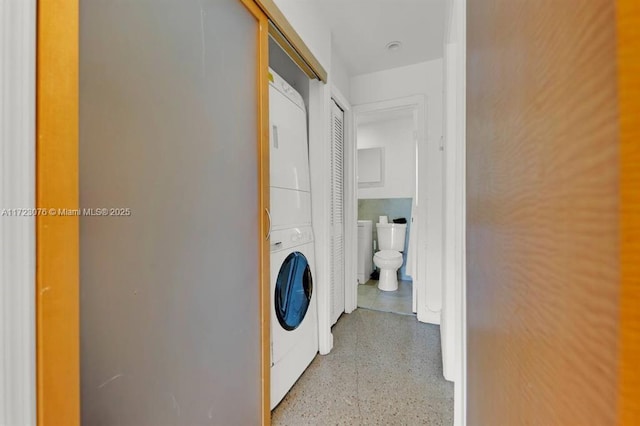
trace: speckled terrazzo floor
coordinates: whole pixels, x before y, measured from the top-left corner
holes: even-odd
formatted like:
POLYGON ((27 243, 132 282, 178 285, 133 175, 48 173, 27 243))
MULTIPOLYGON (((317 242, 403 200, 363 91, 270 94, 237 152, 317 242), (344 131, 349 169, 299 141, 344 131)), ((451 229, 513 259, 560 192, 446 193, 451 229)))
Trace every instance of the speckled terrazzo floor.
POLYGON ((329 355, 317 357, 272 414, 272 424, 277 425, 453 425, 453 384, 444 380, 442 373, 439 326, 420 323, 412 316, 358 309, 351 314, 343 315, 333 329, 334 339, 334 349, 329 355))

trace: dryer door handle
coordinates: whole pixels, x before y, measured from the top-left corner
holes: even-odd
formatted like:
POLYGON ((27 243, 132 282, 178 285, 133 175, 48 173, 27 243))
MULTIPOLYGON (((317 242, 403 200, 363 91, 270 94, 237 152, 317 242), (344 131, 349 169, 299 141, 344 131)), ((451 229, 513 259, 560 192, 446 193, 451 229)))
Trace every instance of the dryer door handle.
POLYGON ((272 220, 270 212, 268 208, 265 208, 265 211, 267 215, 269 223, 268 230, 268 232, 265 238, 265 240, 269 240, 272 229, 272 220))

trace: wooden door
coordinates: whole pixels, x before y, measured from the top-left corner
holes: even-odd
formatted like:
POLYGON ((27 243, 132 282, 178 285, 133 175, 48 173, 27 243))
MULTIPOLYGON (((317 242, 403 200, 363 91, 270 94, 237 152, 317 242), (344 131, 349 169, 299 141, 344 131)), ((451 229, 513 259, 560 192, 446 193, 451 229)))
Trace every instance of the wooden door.
POLYGON ((615 2, 605 0, 540 2, 486 1, 468 2, 467 59, 467 163, 468 425, 590 425, 637 424, 638 375, 632 372, 631 359, 638 356, 638 257, 637 232, 639 219, 638 204, 638 31, 638 2, 620 1, 617 15, 615 2), (618 363, 622 347, 623 364, 618 363))

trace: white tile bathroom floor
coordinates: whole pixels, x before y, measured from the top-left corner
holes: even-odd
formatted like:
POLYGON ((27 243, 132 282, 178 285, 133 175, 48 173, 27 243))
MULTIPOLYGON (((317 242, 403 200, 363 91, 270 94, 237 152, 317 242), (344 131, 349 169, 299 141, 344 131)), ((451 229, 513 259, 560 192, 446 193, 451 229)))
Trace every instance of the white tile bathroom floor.
POLYGON ((413 314, 412 309, 412 282, 399 280, 398 290, 393 292, 388 292, 377 289, 378 280, 370 280, 363 284, 358 286, 358 307, 379 311, 406 314, 413 314))

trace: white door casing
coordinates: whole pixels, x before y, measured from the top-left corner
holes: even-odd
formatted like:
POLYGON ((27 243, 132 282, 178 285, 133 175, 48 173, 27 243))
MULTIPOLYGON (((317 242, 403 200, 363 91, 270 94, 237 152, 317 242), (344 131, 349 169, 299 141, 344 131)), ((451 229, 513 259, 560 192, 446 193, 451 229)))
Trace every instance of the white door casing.
POLYGON ((35 206, 35 140, 36 0, 2 0, 0 6, 0 86, 0 178, 3 183, 0 187, 0 344, 3 354, 0 358, 0 424, 28 426, 36 424, 35 303, 35 220, 33 213, 35 206), (21 209, 17 213, 9 209, 21 209))
MULTIPOLYGON (((438 179, 438 175, 431 177, 428 159, 428 152, 437 151, 440 141, 434 141, 438 146, 430 146, 427 136, 427 98, 423 94, 389 100, 358 105, 353 107, 354 115, 354 123, 358 122, 358 117, 364 114, 381 111, 403 109, 413 109, 417 128, 415 138, 417 142, 418 154, 416 176, 416 191, 415 195, 416 211, 412 225, 412 233, 417 236, 417 251, 416 256, 417 272, 413 280, 413 285, 415 290, 417 318, 420 322, 440 324, 440 312, 429 309, 428 300, 429 292, 427 284, 440 286, 442 265, 438 259, 430 259, 427 253, 432 252, 441 252, 442 246, 441 234, 432 230, 432 226, 439 230, 441 226, 436 219, 441 217, 442 203, 438 202, 438 197, 431 194, 434 189, 442 185, 442 181, 438 179), (432 232, 427 232, 428 227, 432 232)), ((355 159, 348 163, 347 167, 353 169, 357 167, 355 159)), ((353 202, 357 206, 357 192, 354 191, 353 202)))
POLYGON ((317 80, 309 80, 309 146, 310 168, 312 211, 312 223, 314 232, 316 265, 315 287, 318 298, 318 322, 319 354, 324 355, 329 354, 333 346, 333 336, 331 332, 330 259, 330 240, 331 234, 329 218, 331 189, 330 184, 330 129, 329 122, 331 114, 331 95, 330 88, 325 84, 317 80))
POLYGON ((357 307, 357 265, 356 261, 357 241, 357 185, 356 178, 355 159, 357 154, 354 127, 354 115, 350 103, 334 84, 331 89, 331 98, 343 112, 344 139, 343 150, 343 163, 344 167, 343 174, 343 181, 344 259, 344 313, 352 313, 357 307))
POLYGON ((454 397, 454 426, 466 426, 466 260, 466 97, 466 0, 453 0, 448 6, 444 45, 444 64, 446 84, 444 101, 446 140, 446 187, 445 238, 446 242, 443 299, 443 325, 442 329, 443 359, 445 377, 455 382, 454 397))

